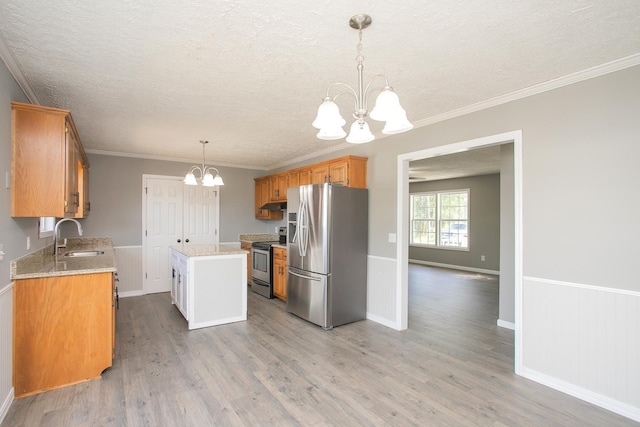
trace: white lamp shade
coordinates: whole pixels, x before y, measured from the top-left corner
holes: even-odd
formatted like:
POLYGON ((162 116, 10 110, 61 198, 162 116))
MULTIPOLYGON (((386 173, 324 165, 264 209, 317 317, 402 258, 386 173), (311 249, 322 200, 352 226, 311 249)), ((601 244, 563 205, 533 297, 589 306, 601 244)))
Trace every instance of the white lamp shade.
POLYGON ((219 186, 223 186, 224 184, 223 180, 219 174, 216 174, 216 175, 213 180, 213 185, 219 186))
POLYGON ((359 123, 357 119, 351 126, 349 134, 346 139, 347 142, 356 144, 365 143, 372 141, 375 137, 370 131, 368 124, 365 122, 359 123))
POLYGON ((398 112, 398 109, 402 109, 400 105, 398 96, 389 86, 378 95, 374 108, 369 115, 373 120, 382 121, 387 121, 391 117, 398 112))
POLYGON ((340 113, 337 105, 326 97, 318 108, 317 116, 312 124, 316 129, 332 129, 344 126, 346 122, 340 113))
POLYGON ((204 176, 202 180, 202 185, 208 187, 214 186, 214 179, 211 173, 209 172, 207 172, 204 176))
POLYGON ((197 185, 197 182, 195 177, 193 173, 188 173, 185 177, 184 179, 184 183, 187 185, 197 185))
POLYGON ((413 124, 408 121, 405 110, 401 108, 393 116, 388 118, 386 122, 385 126, 382 131, 383 134, 396 134, 404 132, 409 130, 413 128, 413 124))
POLYGON ((343 138, 346 136, 346 132, 340 127, 335 127, 331 128, 324 128, 320 129, 320 130, 316 136, 320 139, 325 140, 335 140, 343 138))

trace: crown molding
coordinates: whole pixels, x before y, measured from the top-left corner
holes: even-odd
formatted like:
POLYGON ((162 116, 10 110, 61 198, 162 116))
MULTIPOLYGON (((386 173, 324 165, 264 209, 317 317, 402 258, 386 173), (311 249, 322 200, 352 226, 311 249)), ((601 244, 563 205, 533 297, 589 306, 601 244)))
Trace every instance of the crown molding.
MULTIPOLYGON (((202 163, 202 159, 194 159, 170 157, 145 154, 139 154, 124 152, 90 149, 85 149, 85 152, 91 154, 111 156, 121 157, 136 158, 148 160, 154 160, 175 162, 182 163, 194 163, 199 165, 202 163)), ((272 167, 268 167, 253 165, 249 165, 226 163, 215 162, 215 166, 256 170, 268 170, 272 167)))
POLYGON ((2 38, 0 36, 0 56, 15 80, 32 104, 41 105, 41 103, 33 90, 24 74, 2 38))
POLYGON ((503 104, 556 89, 635 66, 640 65, 640 53, 616 60, 558 78, 484 101, 418 121, 414 123, 414 128, 426 126, 503 104))

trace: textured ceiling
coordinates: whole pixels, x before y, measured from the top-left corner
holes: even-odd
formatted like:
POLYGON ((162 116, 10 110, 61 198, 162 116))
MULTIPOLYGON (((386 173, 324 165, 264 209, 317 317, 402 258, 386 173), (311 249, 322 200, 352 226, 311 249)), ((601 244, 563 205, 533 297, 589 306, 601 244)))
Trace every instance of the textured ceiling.
POLYGON ((411 161, 409 165, 409 174, 410 182, 431 181, 471 176, 491 174, 500 172, 500 145, 485 147, 456 153, 429 158, 411 161))
MULTIPOLYGON (((402 2, 328 0, 311 2, 295 0, 260 1, 164 0, 3 0, 0 4, 0 38, 4 61, 22 76, 40 104, 71 109, 84 145, 90 151, 189 160, 201 158, 200 139, 208 139, 207 163, 267 169, 342 146, 345 141, 319 141, 315 136, 316 130, 310 125, 328 86, 336 81, 356 85, 355 63, 357 32, 348 26, 349 17, 362 12, 371 15, 374 23, 363 32, 364 79, 383 72, 398 94, 410 120, 418 126, 439 115, 639 53, 640 49, 640 2, 636 0, 529 0, 463 1, 431 2, 408 0, 402 2)), ((353 104, 346 96, 338 100, 346 119, 353 104)), ((379 137, 383 124, 369 121, 373 132, 379 137)))

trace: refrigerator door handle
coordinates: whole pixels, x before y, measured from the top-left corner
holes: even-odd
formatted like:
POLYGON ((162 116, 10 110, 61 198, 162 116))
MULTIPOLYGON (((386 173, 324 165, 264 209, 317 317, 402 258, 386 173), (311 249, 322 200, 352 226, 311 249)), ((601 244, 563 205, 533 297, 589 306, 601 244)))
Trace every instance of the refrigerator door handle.
POLYGON ((299 255, 302 257, 306 256, 307 247, 308 241, 308 235, 309 231, 307 226, 309 220, 308 215, 308 210, 307 201, 301 198, 299 212, 299 216, 298 225, 300 232, 300 241, 298 246, 299 248, 299 255))
MULTIPOLYGON (((299 229, 300 224, 299 221, 296 225, 294 234, 292 238, 291 243, 295 243, 299 235, 299 229)), ((302 208, 302 199, 299 203, 297 214, 299 218, 302 208)), ((299 249, 298 249, 299 251, 301 250, 299 249)))
POLYGON ((321 281, 321 278, 312 277, 299 274, 289 270, 289 274, 305 279, 311 280, 314 281, 321 281))

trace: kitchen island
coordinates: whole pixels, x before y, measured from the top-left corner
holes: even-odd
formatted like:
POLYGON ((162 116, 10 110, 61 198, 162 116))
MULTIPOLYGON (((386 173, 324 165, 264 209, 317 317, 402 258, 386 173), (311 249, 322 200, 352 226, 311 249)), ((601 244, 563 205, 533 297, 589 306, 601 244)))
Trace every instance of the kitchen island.
POLYGON ((179 245, 170 247, 172 273, 171 296, 172 301, 187 321, 189 330, 247 320, 247 251, 223 245, 214 244, 212 245, 179 245))

